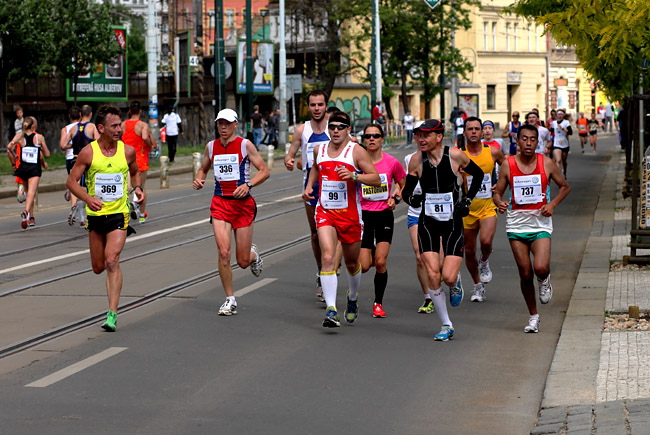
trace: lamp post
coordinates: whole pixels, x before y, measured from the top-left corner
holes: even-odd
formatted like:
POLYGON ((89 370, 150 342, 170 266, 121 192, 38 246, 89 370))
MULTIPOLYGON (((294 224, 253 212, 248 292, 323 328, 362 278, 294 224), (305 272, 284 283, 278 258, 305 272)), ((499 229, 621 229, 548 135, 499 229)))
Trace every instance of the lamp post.
POLYGON ((266 34, 265 21, 268 14, 268 10, 266 9, 262 9, 259 11, 263 21, 262 32, 262 38, 260 39, 265 40, 266 38, 266 34))

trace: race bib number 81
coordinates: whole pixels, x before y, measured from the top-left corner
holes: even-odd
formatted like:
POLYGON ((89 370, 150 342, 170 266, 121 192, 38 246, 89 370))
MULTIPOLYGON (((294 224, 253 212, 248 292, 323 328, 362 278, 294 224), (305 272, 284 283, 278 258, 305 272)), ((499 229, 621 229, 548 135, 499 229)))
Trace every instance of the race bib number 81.
POLYGON ((453 197, 452 193, 427 193, 425 199, 425 215, 432 217, 436 220, 441 221, 448 221, 452 219, 454 207, 453 206, 453 197))

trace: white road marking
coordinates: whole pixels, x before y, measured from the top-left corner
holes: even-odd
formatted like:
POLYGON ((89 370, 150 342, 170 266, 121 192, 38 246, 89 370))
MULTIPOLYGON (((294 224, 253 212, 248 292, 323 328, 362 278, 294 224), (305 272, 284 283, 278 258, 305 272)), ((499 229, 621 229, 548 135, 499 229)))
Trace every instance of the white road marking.
POLYGON ((240 297, 256 290, 260 288, 277 280, 277 278, 265 278, 261 280, 244 288, 234 292, 235 297, 240 297))
MULTIPOLYGON (((23 264, 9 268, 0 270, 0 275, 22 269, 28 268, 39 265, 64 259, 87 254, 90 252, 88 248, 83 250, 50 258, 23 264)), ((201 219, 201 220, 171 228, 155 231, 145 234, 128 238, 125 243, 130 243, 136 241, 156 236, 162 234, 168 234, 173 231, 204 224, 209 222, 209 219, 201 219)), ((258 209, 271 204, 293 199, 299 198, 303 195, 299 194, 286 197, 267 203, 261 204, 257 206, 258 209)))
POLYGON ((395 225, 396 224, 403 221, 408 218, 406 217, 409 215, 403 215, 398 218, 394 220, 395 225))
POLYGON ((111 347, 97 354, 78 362, 38 380, 26 385, 26 387, 44 388, 75 374, 100 362, 122 352, 123 351, 129 349, 125 347, 111 347))

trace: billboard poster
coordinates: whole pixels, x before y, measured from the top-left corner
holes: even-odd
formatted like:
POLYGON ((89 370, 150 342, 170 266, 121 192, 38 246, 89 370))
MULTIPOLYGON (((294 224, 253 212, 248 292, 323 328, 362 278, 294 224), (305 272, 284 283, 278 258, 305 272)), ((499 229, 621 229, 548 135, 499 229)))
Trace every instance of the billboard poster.
MULTIPOLYGON (((125 26, 112 26, 114 36, 122 49, 124 53, 117 56, 107 63, 98 64, 89 69, 88 73, 79 77, 76 89, 77 101, 127 101, 128 97, 128 84, 127 69, 126 46, 127 36, 125 26)), ((74 101, 74 85, 73 80, 69 79, 66 82, 66 97, 67 101, 74 101)))
POLYGON ((471 94, 469 95, 458 95, 458 108, 466 113, 468 117, 473 116, 479 117, 479 94, 471 94))
MULTIPOLYGON (((253 90, 254 94, 273 94, 273 75, 274 45, 272 41, 252 41, 253 73, 253 90)), ((246 93, 246 40, 238 40, 237 47, 237 93, 246 93)))

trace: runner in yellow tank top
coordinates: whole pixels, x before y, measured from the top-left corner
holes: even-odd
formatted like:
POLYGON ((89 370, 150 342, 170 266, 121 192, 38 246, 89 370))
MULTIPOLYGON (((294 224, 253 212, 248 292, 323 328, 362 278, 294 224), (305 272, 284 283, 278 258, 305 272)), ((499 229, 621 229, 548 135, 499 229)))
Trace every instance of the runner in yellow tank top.
POLYGON ((139 203, 146 197, 141 186, 141 176, 136 160, 136 151, 131 147, 127 147, 119 140, 121 136, 121 112, 117 107, 104 105, 100 109, 96 118, 96 125, 101 137, 82 149, 74 166, 71 170, 66 185, 74 195, 86 203, 87 214, 86 227, 89 233, 90 251, 93 270, 97 275, 107 270, 107 292, 109 303, 109 308, 106 321, 101 327, 108 331, 115 331, 117 314, 122 286, 122 274, 119 263, 119 257, 125 243, 128 232, 134 231, 128 226, 129 222, 128 190, 126 178, 129 174, 139 203), (87 190, 79 186, 79 179, 87 171, 87 190))
MULTIPOLYGON (((505 156, 501 150, 481 143, 482 127, 482 121, 476 117, 470 117, 466 119, 464 132, 466 145, 464 151, 474 163, 475 163, 485 172, 481 188, 470 205, 470 214, 463 218, 465 249, 465 262, 474 282, 474 287, 471 301, 482 302, 485 298, 485 290, 484 283, 490 282, 492 278, 492 273, 490 269, 488 260, 492 250, 492 244, 496 228, 497 219, 496 208, 492 199, 492 177, 496 162, 502 164, 505 160, 505 156), (481 251, 480 264, 477 258, 476 240, 479 235, 481 251)), ((471 181, 467 175, 463 174, 465 190, 471 181)))

